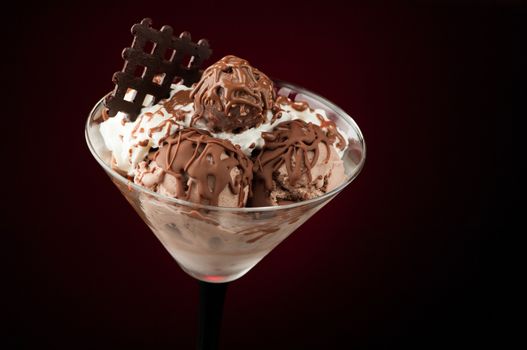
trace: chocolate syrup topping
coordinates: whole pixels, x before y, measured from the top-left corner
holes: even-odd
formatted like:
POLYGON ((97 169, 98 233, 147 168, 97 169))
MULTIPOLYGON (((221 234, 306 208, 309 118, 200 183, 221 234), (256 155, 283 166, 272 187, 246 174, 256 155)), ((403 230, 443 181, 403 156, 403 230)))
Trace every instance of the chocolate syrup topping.
POLYGON ((194 100, 195 115, 192 120, 192 126, 200 119, 204 120, 208 128, 215 132, 223 131, 237 133, 259 125, 266 121, 266 111, 272 108, 275 95, 272 81, 264 74, 250 65, 247 61, 231 55, 223 58, 205 70, 200 81, 194 87, 190 95, 194 100))
POLYGON ((316 114, 317 118, 320 122, 320 127, 327 130, 327 136, 331 144, 335 143, 335 147, 343 151, 346 147, 346 142, 344 137, 340 134, 334 121, 325 119, 320 114, 316 114))
POLYGON ((135 120, 144 104, 145 98, 149 95, 154 96, 154 103, 169 96, 171 83, 177 78, 182 80, 185 85, 190 86, 201 78, 201 65, 212 53, 207 41, 202 39, 196 43, 192 42, 190 33, 182 32, 177 38, 173 36, 173 29, 169 26, 163 26, 159 31, 151 27, 152 22, 149 18, 145 18, 139 23, 134 25, 131 29, 134 39, 131 47, 124 49, 123 56, 125 63, 122 71, 115 73, 113 79, 116 85, 114 91, 106 98, 105 103, 109 110, 109 116, 113 117, 118 112, 125 112, 131 121, 135 120), (129 88, 136 91, 135 95, 130 102, 125 99, 125 95, 129 88), (149 44, 154 47, 149 48, 149 44))
POLYGON ((326 134, 319 126, 299 120, 294 120, 278 124, 272 132, 266 133, 262 133, 265 143, 262 151, 258 156, 255 162, 255 171, 260 180, 264 181, 265 189, 269 191, 273 189, 273 175, 284 163, 289 179, 289 183, 293 186, 305 173, 308 177, 309 181, 312 181, 311 174, 311 170, 317 162, 319 157, 319 144, 322 143, 327 147, 327 158, 325 162, 329 161, 331 143, 326 134))
MULTIPOLYGON (((179 107, 187 105, 191 103, 192 103, 192 101, 189 96, 190 92, 190 90, 181 90, 176 93, 169 99, 163 104, 164 108, 166 109, 168 113, 175 114, 177 114, 178 108, 179 107)), ((176 115, 176 119, 178 116, 176 115)))
POLYGON ((293 101, 289 98, 285 96, 277 96, 275 104, 275 108, 280 109, 280 105, 291 105, 292 108, 300 112, 307 110, 305 109, 310 109, 308 103, 303 101, 293 101))
POLYGON ((243 208, 246 195, 246 187, 250 194, 253 172, 253 163, 241 150, 229 141, 212 137, 207 131, 192 128, 187 128, 179 131, 174 135, 166 139, 154 157, 155 162, 168 173, 176 178, 177 198, 188 200, 193 192, 197 192, 201 203, 211 205, 218 205, 220 193, 228 186, 231 193, 238 196, 238 206, 243 208))
POLYGON ((192 99, 190 97, 190 90, 181 90, 174 94, 174 95, 171 99, 171 101, 175 104, 181 105, 183 106, 192 103, 192 99))
MULTIPOLYGON (((346 146, 346 141, 344 137, 340 134, 334 121, 327 119, 317 113, 316 116, 320 123, 320 127, 326 130, 326 134, 329 140, 332 146, 336 141, 335 147, 343 151, 346 146)), ((297 111, 302 112, 308 109, 313 112, 308 103, 303 101, 293 101, 289 98, 285 96, 279 96, 276 98, 275 105, 273 108, 274 113, 273 120, 279 117, 281 109, 282 111, 281 105, 289 105, 297 111)))

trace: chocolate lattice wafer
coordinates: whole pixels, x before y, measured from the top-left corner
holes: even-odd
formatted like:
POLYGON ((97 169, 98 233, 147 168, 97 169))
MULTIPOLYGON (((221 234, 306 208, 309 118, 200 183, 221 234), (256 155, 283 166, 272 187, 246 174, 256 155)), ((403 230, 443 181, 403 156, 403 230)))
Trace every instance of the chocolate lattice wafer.
POLYGON ((105 102, 110 118, 121 112, 126 113, 131 121, 135 120, 145 103, 145 98, 150 95, 153 99, 153 103, 157 103, 161 99, 169 97, 171 83, 176 79, 180 79, 185 85, 189 86, 199 80, 201 75, 200 66, 210 56, 212 52, 207 41, 203 39, 199 40, 197 44, 191 41, 190 33, 184 32, 177 38, 173 36, 173 29, 169 26, 163 26, 159 31, 151 27, 152 21, 148 18, 144 18, 139 24, 135 24, 131 29, 134 39, 130 48, 123 49, 123 56, 125 63, 122 71, 114 73, 113 80, 116 85, 114 91, 106 98, 105 102), (125 99, 125 95, 131 89, 135 91, 135 97, 125 99), (149 46, 154 46, 149 50, 149 46))

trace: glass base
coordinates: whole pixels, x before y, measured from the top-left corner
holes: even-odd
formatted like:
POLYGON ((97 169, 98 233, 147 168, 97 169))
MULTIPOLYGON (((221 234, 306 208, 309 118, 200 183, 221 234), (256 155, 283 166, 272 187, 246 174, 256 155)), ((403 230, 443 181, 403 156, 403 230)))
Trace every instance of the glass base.
POLYGON ((235 280, 241 277, 247 273, 256 263, 249 267, 244 270, 239 270, 235 273, 225 274, 209 275, 205 275, 197 271, 190 270, 184 265, 178 262, 178 264, 184 272, 197 279, 204 282, 220 284, 230 282, 235 280))

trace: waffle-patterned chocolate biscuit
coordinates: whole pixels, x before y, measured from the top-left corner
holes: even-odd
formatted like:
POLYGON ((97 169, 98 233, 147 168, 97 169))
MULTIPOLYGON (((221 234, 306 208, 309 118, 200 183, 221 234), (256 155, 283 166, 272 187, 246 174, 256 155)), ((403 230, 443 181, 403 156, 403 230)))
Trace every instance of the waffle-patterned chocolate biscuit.
POLYGON ((134 37, 131 47, 124 49, 122 55, 125 61, 122 71, 114 73, 113 80, 116 85, 114 91, 106 98, 105 102, 110 118, 121 112, 126 113, 132 122, 136 119, 142 107, 151 103, 156 103, 161 99, 169 97, 170 87, 173 81, 180 80, 186 85, 190 86, 199 80, 202 72, 200 68, 203 62, 210 57, 212 52, 207 41, 202 39, 196 43, 192 42, 190 33, 184 32, 177 38, 173 36, 173 29, 169 26, 163 26, 159 31, 151 27, 152 21, 148 18, 144 18, 139 24, 135 24, 131 30, 134 37), (129 96, 124 96, 130 91, 129 96))

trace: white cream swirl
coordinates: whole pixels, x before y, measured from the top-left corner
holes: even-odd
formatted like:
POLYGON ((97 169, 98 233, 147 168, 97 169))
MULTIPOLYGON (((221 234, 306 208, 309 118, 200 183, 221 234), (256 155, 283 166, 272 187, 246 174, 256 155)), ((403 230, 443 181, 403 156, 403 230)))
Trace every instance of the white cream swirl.
MULTIPOLYGON (((183 105, 176 105, 170 110, 176 114, 169 113, 164 106, 164 100, 155 105, 143 108, 140 114, 134 122, 129 121, 124 113, 118 112, 116 116, 101 123, 100 130, 107 148, 111 151, 113 156, 112 165, 131 176, 135 175, 137 165, 146 158, 151 148, 158 148, 163 139, 174 134, 180 128, 189 127, 194 111, 194 106, 193 102, 183 105)), ((279 105, 281 112, 273 121, 273 111, 267 111, 267 121, 255 128, 249 129, 241 133, 235 134, 226 132, 212 133, 214 137, 226 139, 239 146, 246 155, 250 156, 253 150, 262 148, 264 144, 262 132, 271 132, 279 123, 297 119, 320 126, 322 122, 320 118, 327 121, 326 112, 322 109, 314 109, 306 108, 302 110, 295 109, 291 104, 285 103, 279 105)), ((170 96, 171 99, 177 92, 192 89, 181 84, 173 84, 170 96)), ((348 143, 345 139, 346 145, 341 149, 336 149, 341 158, 348 143)), ((198 128, 207 129, 198 120, 198 125, 193 125, 198 128)))
MULTIPOLYGON (((145 159, 150 149, 159 147, 161 140, 175 133, 179 128, 188 126, 193 112, 193 105, 176 106, 175 110, 181 111, 181 115, 174 115, 168 112, 161 102, 155 105, 143 108, 140 114, 134 122, 129 121, 124 113, 119 112, 113 117, 100 124, 100 131, 105 143, 106 147, 111 151, 113 156, 112 165, 127 174, 133 176, 138 163, 145 159)), ((171 97, 179 91, 191 89, 183 85, 172 85, 171 97)))

